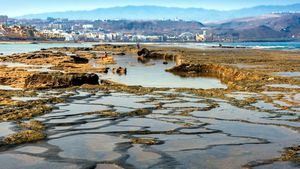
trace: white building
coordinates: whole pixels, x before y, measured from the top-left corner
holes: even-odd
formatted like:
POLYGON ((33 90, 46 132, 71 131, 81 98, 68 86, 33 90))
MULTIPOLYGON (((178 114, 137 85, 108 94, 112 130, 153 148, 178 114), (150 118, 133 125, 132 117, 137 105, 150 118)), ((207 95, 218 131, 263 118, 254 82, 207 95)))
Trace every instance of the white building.
POLYGON ((86 24, 81 26, 83 27, 81 28, 86 29, 92 29, 94 26, 91 24, 86 24))

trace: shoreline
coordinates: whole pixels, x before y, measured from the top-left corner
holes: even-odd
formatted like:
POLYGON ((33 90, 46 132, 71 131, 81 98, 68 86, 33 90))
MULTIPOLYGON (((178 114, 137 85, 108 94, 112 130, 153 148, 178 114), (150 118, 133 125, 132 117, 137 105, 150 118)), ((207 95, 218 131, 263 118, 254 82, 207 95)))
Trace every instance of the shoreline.
POLYGON ((100 42, 75 42, 59 41, 0 41, 0 45, 3 44, 97 44, 100 42))
MULTIPOLYGON (((178 48, 193 49, 206 50, 239 49, 264 50, 271 51, 299 51, 300 49, 300 42, 239 42, 231 43, 227 42, 223 43, 217 42, 140 42, 141 45, 148 46, 155 46, 163 48, 178 48)), ((103 45, 110 45, 108 44, 115 45, 136 45, 136 42, 80 42, 75 42, 55 41, 0 41, 0 45, 18 45, 22 44, 24 45, 28 45, 33 44, 31 45, 56 44, 67 44, 65 45, 75 44, 80 45, 80 44, 103 45)))

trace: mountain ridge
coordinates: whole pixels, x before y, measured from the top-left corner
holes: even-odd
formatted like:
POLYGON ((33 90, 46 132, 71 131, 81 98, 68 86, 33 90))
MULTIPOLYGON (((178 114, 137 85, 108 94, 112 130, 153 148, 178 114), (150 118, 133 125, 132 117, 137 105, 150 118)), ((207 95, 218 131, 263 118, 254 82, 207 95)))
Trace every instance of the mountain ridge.
POLYGON ((230 19, 245 17, 257 16, 270 13, 291 12, 300 12, 300 3, 289 5, 266 5, 240 9, 223 11, 210 9, 198 8, 185 8, 173 7, 151 6, 124 6, 108 8, 99 8, 92 10, 87 10, 75 11, 77 10, 62 12, 55 12, 36 14, 31 14, 18 17, 16 18, 34 19, 32 18, 45 19, 48 17, 62 18, 66 18, 76 20, 101 20, 110 19, 115 20, 119 19, 138 20, 155 20, 172 19, 176 19, 192 21, 211 22, 223 20, 230 19))

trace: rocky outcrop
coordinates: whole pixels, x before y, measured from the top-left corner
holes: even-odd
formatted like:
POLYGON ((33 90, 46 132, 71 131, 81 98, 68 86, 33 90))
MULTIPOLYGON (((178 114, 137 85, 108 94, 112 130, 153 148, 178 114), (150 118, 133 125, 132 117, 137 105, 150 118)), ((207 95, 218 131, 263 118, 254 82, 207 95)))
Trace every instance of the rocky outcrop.
POLYGON ((171 60, 175 60, 177 56, 178 55, 171 54, 173 53, 168 53, 160 51, 152 50, 152 51, 146 48, 143 48, 143 49, 137 52, 138 56, 142 57, 144 59, 158 59, 171 60))
POLYGON ((98 51, 109 51, 115 53, 129 53, 134 54, 132 53, 137 53, 138 50, 136 46, 134 45, 121 45, 105 44, 101 44, 99 45, 95 45, 93 46, 93 50, 98 51))
POLYGON ((84 64, 89 62, 89 60, 85 58, 80 57, 75 55, 72 55, 70 56, 72 60, 70 60, 74 63, 79 64, 84 64))
POLYGON ((148 49, 144 48, 143 49, 137 52, 138 56, 149 57, 151 53, 148 49))
POLYGON ((264 84, 272 79, 270 76, 261 74, 254 73, 242 70, 234 67, 216 64, 182 64, 169 69, 165 70, 184 77, 197 77, 201 76, 214 77, 220 78, 222 82, 226 83, 227 84, 229 88, 233 89, 243 90, 241 89, 250 88, 257 89, 258 87, 262 87, 264 84))
POLYGON ((114 74, 125 75, 127 74, 127 68, 117 67, 119 68, 113 68, 112 71, 114 74))
POLYGON ((25 81, 25 88, 43 89, 52 88, 62 88, 74 86, 79 86, 84 84, 88 84, 95 85, 99 84, 99 79, 98 75, 94 74, 78 73, 70 73, 66 74, 60 73, 38 73, 28 77, 25 81))

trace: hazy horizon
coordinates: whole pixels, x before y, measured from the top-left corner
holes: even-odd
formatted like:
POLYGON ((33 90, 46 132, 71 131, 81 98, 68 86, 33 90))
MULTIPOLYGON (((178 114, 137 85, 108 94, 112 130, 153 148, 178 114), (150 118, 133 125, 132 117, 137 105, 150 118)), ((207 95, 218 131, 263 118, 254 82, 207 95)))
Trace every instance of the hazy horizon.
POLYGON ((50 12, 76 11, 79 10, 91 10, 99 8, 106 8, 128 6, 151 6, 174 7, 188 8, 192 7, 195 8, 199 8, 219 10, 231 10, 251 7, 263 5, 286 5, 300 3, 299 0, 289 0, 285 1, 277 0, 271 0, 267 2, 258 0, 247 1, 241 0, 235 0, 235 4, 230 0, 189 0, 185 1, 177 0, 147 0, 143 1, 135 0, 113 0, 109 1, 101 0, 77 0, 75 4, 73 0, 42 0, 44 1, 32 0, 23 1, 17 0, 11 0, 7 2, 6 0, 0 0, 1 4, 0 9, 0 15, 7 15, 11 17, 16 17, 29 14, 45 13, 50 12))

